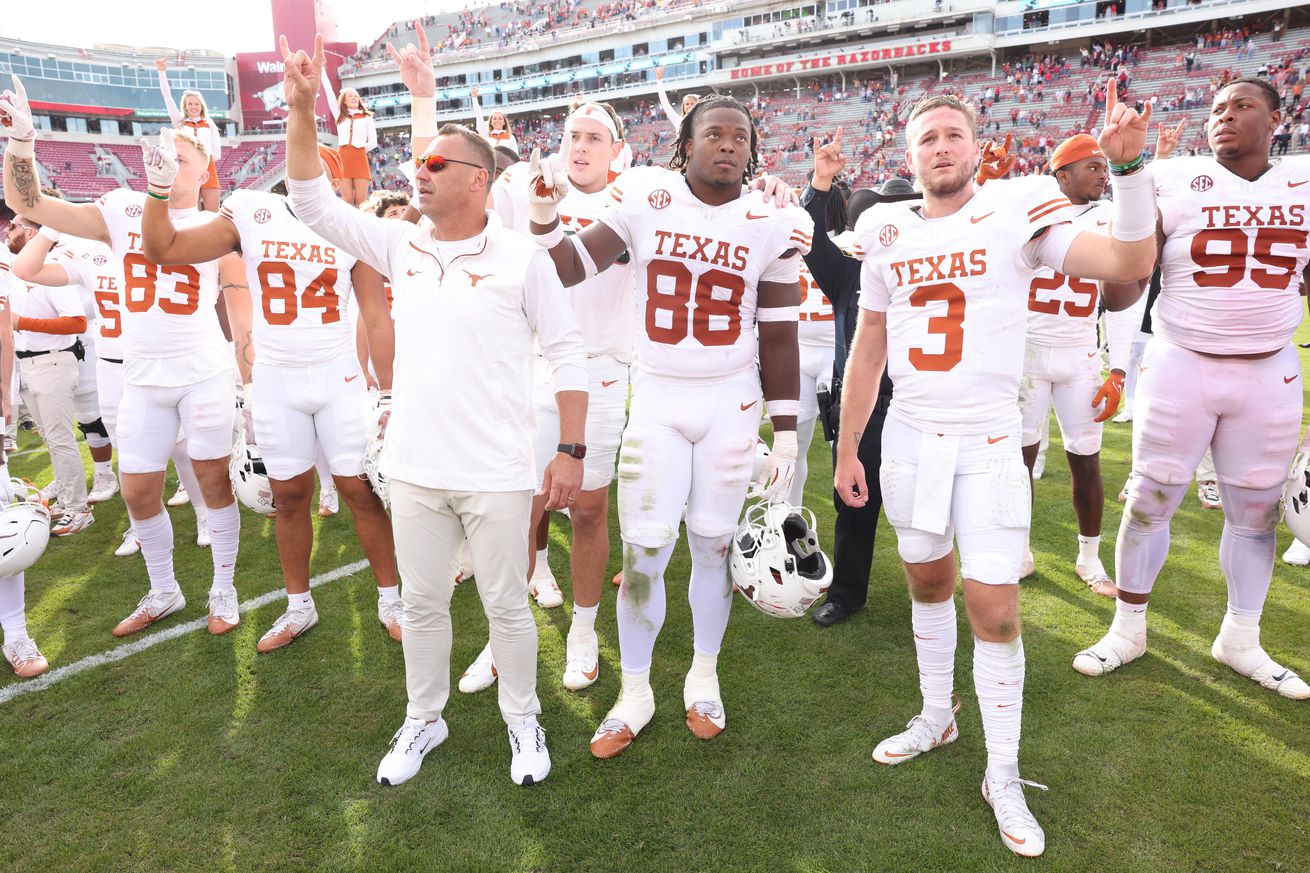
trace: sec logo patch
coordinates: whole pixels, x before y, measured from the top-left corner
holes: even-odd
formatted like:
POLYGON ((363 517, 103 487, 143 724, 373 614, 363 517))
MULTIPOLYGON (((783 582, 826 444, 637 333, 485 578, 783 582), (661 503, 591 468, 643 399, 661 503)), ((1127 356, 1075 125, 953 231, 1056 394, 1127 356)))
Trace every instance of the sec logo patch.
POLYGON ((670 193, 664 189, 657 189, 649 194, 648 199, 650 206, 655 209, 663 209, 670 205, 672 199, 670 193))
POLYGON ((1207 175, 1199 175, 1192 180, 1190 184, 1191 190, 1198 192, 1203 192, 1208 190, 1213 187, 1213 181, 1211 177, 1207 175))
POLYGON ((132 203, 125 208, 125 214, 131 218, 136 218, 141 216, 143 212, 142 207, 132 203))
POLYGON ((97 266, 104 266, 107 262, 107 257, 103 255, 96 255, 93 259, 94 264, 97 266))
POLYGON ((889 224, 883 226, 879 233, 879 240, 884 247, 890 246, 898 239, 899 232, 896 226, 889 224))
POLYGON ((272 216, 270 210, 261 208, 255 211, 253 218, 256 223, 263 224, 271 220, 272 216))

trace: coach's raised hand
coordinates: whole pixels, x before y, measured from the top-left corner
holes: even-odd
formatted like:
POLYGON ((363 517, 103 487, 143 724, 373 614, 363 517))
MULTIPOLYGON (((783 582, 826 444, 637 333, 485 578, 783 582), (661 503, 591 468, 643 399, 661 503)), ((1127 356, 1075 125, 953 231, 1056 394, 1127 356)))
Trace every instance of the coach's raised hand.
POLYGON ((13 86, 13 90, 5 90, 0 96, 0 130, 8 139, 7 152, 21 158, 32 158, 34 154, 35 131, 28 99, 24 86, 16 74, 11 74, 13 86))
POLYGON ((435 97, 435 80, 430 49, 425 30, 421 25, 417 30, 417 47, 412 43, 406 45, 402 51, 398 51, 390 41, 386 42, 386 50, 396 64, 402 81, 413 97, 435 97))
POLYGON ((279 47, 284 59, 284 96, 291 112, 298 110, 307 111, 312 115, 314 106, 320 86, 322 72, 325 62, 322 34, 316 34, 313 55, 307 55, 304 50, 291 51, 286 35, 279 36, 279 47))
POLYGON ((1098 138, 1098 143, 1107 160, 1112 164, 1125 165, 1135 160, 1143 153, 1150 128, 1151 104, 1147 102, 1140 116, 1135 109, 1119 102, 1117 94, 1117 79, 1111 79, 1108 85, 1105 120, 1103 128, 1098 138))

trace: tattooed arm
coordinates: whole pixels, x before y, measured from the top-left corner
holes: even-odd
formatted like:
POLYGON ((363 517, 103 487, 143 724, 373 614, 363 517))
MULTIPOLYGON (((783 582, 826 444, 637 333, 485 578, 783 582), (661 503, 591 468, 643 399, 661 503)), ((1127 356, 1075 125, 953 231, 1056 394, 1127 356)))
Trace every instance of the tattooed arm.
POLYGON ((252 303, 243 261, 237 255, 228 255, 220 260, 220 285, 232 339, 235 349, 236 364, 244 386, 252 383, 252 372, 255 356, 252 337, 252 303))
POLYGON ((5 201, 14 211, 32 221, 75 236, 109 243, 108 229, 98 207, 93 203, 74 204, 42 194, 33 158, 16 157, 11 149, 5 156, 3 173, 5 201))

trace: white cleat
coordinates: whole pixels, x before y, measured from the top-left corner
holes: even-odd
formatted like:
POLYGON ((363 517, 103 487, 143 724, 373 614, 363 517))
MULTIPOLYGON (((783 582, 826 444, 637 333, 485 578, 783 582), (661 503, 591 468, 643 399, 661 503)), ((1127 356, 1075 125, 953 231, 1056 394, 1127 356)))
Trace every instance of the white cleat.
POLYGON ((416 775, 422 764, 424 757, 448 738, 449 732, 444 719, 438 718, 435 722, 428 723, 421 719, 407 717, 401 727, 394 735, 390 748, 379 764, 376 777, 380 784, 388 786, 399 785, 416 775))
POLYGON ((578 691, 591 685, 598 679, 598 640, 595 633, 578 635, 577 640, 571 631, 566 641, 566 665, 563 677, 563 685, 567 690, 578 691))
POLYGON ((479 692, 494 684, 498 676, 489 642, 474 661, 459 678, 458 687, 460 692, 468 694, 479 692))
POLYGON ((1073 660, 1073 668, 1084 675, 1095 677, 1107 674, 1121 666, 1142 656, 1146 649, 1146 636, 1144 632, 1139 639, 1130 640, 1111 630, 1095 645, 1078 653, 1073 660))
POLYGON ((208 603, 209 614, 207 623, 209 632, 215 635, 220 635, 230 631, 240 624, 238 608, 237 592, 233 589, 214 588, 210 591, 208 603))
POLYGON ((714 739, 726 728, 726 718, 717 676, 710 680, 697 680, 689 673, 684 682, 684 705, 686 712, 686 725, 693 735, 700 739, 714 739))
POLYGON ((1019 576, 1021 580, 1032 576, 1035 571, 1035 560, 1033 554, 1029 548, 1026 553, 1020 567, 1019 576))
POLYGON ((114 551, 114 555, 118 557, 124 557, 133 555, 140 552, 140 543, 135 534, 133 528, 129 527, 124 534, 120 546, 114 551))
POLYGON ((516 785, 529 786, 542 782, 550 772, 551 764, 544 731, 535 716, 530 716, 518 724, 508 726, 508 735, 511 752, 511 779, 516 785))
POLYGON ((1291 544, 1282 556, 1282 561, 1290 565, 1299 566, 1303 566, 1310 565, 1310 546, 1307 546, 1296 539, 1293 539, 1291 544))
POLYGON ((953 742, 958 738, 958 730, 954 715, 959 707, 958 701, 953 707, 952 716, 946 724, 937 723, 922 714, 914 716, 907 725, 907 729, 882 741, 873 749, 872 756, 873 760, 882 764, 893 765, 904 763, 925 752, 953 742))
POLYGON ((554 608, 563 604, 564 600, 562 592, 547 562, 543 561, 538 561, 529 580, 529 590, 539 606, 543 608, 554 608))
POLYGON ((289 608, 277 619, 269 630, 259 640, 256 647, 257 652, 263 654, 271 652, 289 645, 317 624, 318 618, 315 607, 311 606, 304 609, 295 609, 289 608))
POLYGON ((1040 452, 1037 456, 1035 460, 1032 472, 1032 479, 1039 480, 1043 477, 1046 464, 1046 457, 1045 452, 1040 452))
POLYGON ((1133 421, 1133 417, 1130 400, 1125 399, 1123 407, 1111 420, 1114 423, 1128 423, 1133 421))
POLYGON ((993 809, 1003 842, 1014 853, 1023 857, 1038 857, 1044 852, 1045 844, 1044 832, 1028 808, 1023 789, 1025 785, 1047 791, 1047 786, 1015 777, 1007 779, 992 779, 985 775, 982 785, 982 793, 985 800, 993 809))
POLYGON ((1117 588, 1105 569, 1099 557, 1088 562, 1076 561, 1075 568, 1076 575, 1085 583, 1094 594, 1112 599, 1117 598, 1118 592, 1117 588))
POLYGON ((1198 500, 1203 509, 1222 509, 1222 498, 1216 482, 1210 481, 1205 482, 1198 482, 1197 492, 1198 500))
POLYGON ((209 548, 211 545, 211 539, 207 524, 207 519, 197 519, 197 532, 196 545, 201 548, 209 548))
POLYGON ((320 499, 318 509, 318 513, 320 517, 330 517, 336 515, 339 510, 339 506, 338 493, 335 488, 322 488, 320 494, 320 499))
POLYGON ((404 607, 403 600, 398 597, 386 599, 379 598, 377 612, 379 620, 393 640, 401 643, 403 635, 403 619, 404 607))
POLYGON ((1290 699, 1299 700, 1310 699, 1310 687, 1293 671, 1278 664, 1258 645, 1241 649, 1231 646, 1226 646, 1222 632, 1213 643, 1211 653, 1215 659, 1266 688, 1290 699))
POLYGON ((643 728, 650 722, 655 710, 653 694, 648 683, 641 687, 626 690, 621 688, 619 697, 614 706, 607 714, 590 741, 590 750, 593 756, 599 759, 609 759, 619 755, 629 747, 643 728))
POLYGON ((158 621, 179 611, 185 607, 185 600, 180 590, 164 591, 152 591, 143 597, 131 614, 116 625, 112 632, 115 637, 124 637, 141 631, 158 621))
POLYGON ((96 474, 93 479, 92 488, 87 497, 87 505, 95 505, 109 500, 118 493, 118 479, 112 472, 107 474, 96 474))
POLYGON ((184 486, 179 483, 178 487, 174 494, 167 500, 166 505, 169 507, 179 507, 187 504, 191 502, 190 497, 184 486))

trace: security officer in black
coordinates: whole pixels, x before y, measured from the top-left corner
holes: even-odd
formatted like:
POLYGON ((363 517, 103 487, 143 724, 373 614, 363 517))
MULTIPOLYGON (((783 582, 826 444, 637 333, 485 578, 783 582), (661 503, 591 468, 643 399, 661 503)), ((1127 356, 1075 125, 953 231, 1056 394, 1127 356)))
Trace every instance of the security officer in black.
MULTIPOLYGON (((832 182, 844 163, 839 140, 816 150, 816 170, 800 201, 814 220, 813 246, 804 259, 816 283, 833 305, 836 339, 833 382, 827 402, 820 395, 820 418, 826 438, 832 443, 834 468, 836 460, 836 437, 839 427, 842 376, 858 319, 861 262, 847 256, 827 234, 831 230, 840 233, 847 228, 836 223, 841 221, 853 227, 862 212, 876 203, 921 198, 906 179, 893 178, 877 189, 860 189, 852 193, 844 211, 837 206, 841 195, 832 182)), ((833 492, 836 520, 834 532, 834 578, 826 599, 812 615, 815 623, 825 628, 844 620, 866 606, 878 518, 882 503, 878 475, 883 427, 892 396, 892 385, 884 369, 876 406, 863 434, 858 451, 859 460, 871 474, 866 478, 871 492, 867 504, 850 508, 833 492)))

